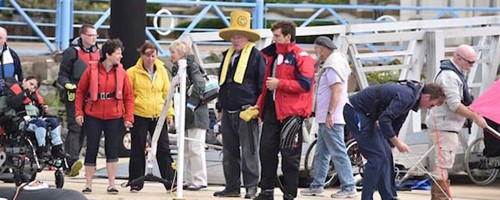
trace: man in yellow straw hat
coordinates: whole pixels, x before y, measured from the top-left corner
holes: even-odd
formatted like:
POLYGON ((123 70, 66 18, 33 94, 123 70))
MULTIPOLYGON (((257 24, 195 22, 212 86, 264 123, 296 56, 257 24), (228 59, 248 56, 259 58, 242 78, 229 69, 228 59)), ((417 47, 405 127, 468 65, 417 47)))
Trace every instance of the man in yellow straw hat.
MULTIPOLYGON (((256 48, 254 42, 260 39, 259 33, 250 29, 250 24, 251 20, 250 13, 242 10, 236 10, 231 13, 230 27, 223 29, 219 32, 219 36, 226 41, 230 41, 232 45, 227 51, 223 52, 224 57, 220 67, 219 81, 220 87, 218 100, 222 109, 223 164, 225 180, 225 189, 214 193, 213 195, 219 197, 240 197, 240 187, 241 185, 240 174, 243 173, 243 180, 246 191, 245 198, 255 198, 259 179, 258 126, 258 120, 254 117, 245 117, 248 112, 241 112, 254 105, 262 89, 263 83, 263 78, 266 64, 264 58, 256 48)), ((248 111, 258 111, 256 109, 248 111)))

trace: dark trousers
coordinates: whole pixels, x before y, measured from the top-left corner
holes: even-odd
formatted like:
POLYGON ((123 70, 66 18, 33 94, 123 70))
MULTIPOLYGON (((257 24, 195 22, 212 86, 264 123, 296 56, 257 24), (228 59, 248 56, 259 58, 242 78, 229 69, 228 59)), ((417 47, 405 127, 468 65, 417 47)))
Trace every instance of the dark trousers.
POLYGON ((69 154, 69 163, 67 163, 71 166, 75 161, 79 159, 79 156, 83 141, 85 136, 82 131, 82 127, 81 127, 76 123, 75 118, 75 103, 74 101, 70 102, 66 100, 64 100, 66 111, 66 119, 68 131, 66 138, 64 142, 64 148, 66 153, 69 154))
MULTIPOLYGON (((144 175, 145 171, 145 146, 147 141, 147 137, 148 131, 152 139, 154 132, 158 119, 156 118, 145 118, 134 115, 134 126, 131 130, 131 151, 129 165, 129 182, 144 175)), ((170 153, 169 144, 168 129, 165 122, 163 127, 158 141, 156 157, 160 172, 162 178, 172 182, 174 173, 171 165, 173 160, 170 153)), ((138 186, 142 188, 144 184, 144 180, 139 182, 137 182, 132 186, 138 186)))
POLYGON ((365 168, 363 180, 362 200, 372 200, 374 191, 378 189, 380 195, 382 200, 390 200, 395 197, 394 172, 394 167, 391 147, 387 139, 384 137, 379 128, 375 128, 375 122, 369 117, 353 109, 353 107, 349 105, 345 105, 343 112, 346 124, 358 143, 358 147, 364 157, 367 161, 365 168))
POLYGON ((281 153, 282 170, 284 178, 283 183, 287 194, 295 197, 297 196, 297 192, 299 177, 299 173, 300 159, 302 147, 302 134, 300 129, 298 133, 298 140, 293 149, 281 149, 280 146, 280 134, 284 124, 277 119, 274 103, 270 103, 266 102, 265 112, 264 113, 262 133, 259 152, 260 156, 260 161, 262 169, 261 180, 261 190, 274 189, 277 174, 278 158, 278 152, 281 153))
MULTIPOLYGON (((500 138, 494 136, 494 133, 490 133, 487 129, 485 129, 484 138, 485 149, 484 150, 484 155, 487 157, 495 157, 500 156, 500 138)), ((500 125, 488 119, 486 119, 487 122, 490 127, 498 132, 500 132, 500 125)))
POLYGON ((226 190, 231 191, 240 191, 241 181, 241 172, 243 176, 244 185, 246 188, 256 186, 258 185, 259 177, 259 157, 257 149, 258 145, 258 123, 257 119, 254 119, 249 122, 245 122, 238 117, 240 112, 230 113, 224 109, 222 116, 222 125, 223 133, 222 131, 223 143, 223 165, 225 181, 226 185, 225 186, 226 190), (241 147, 241 153, 240 150, 240 145, 241 147))
POLYGON ((85 166, 96 166, 96 159, 99 147, 99 144, 102 133, 104 132, 105 142, 105 146, 106 162, 118 162, 118 148, 120 143, 122 142, 120 136, 119 131, 123 131, 123 119, 121 118, 108 120, 104 120, 96 118, 86 115, 84 118, 84 124, 85 132, 87 135, 87 148, 85 158, 85 166))

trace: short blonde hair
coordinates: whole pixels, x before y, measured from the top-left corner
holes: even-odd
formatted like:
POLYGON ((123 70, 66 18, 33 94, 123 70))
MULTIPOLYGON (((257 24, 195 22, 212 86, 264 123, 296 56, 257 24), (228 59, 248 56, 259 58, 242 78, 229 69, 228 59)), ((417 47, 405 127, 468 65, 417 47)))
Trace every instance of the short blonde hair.
POLYGON ((185 42, 180 40, 176 40, 172 42, 170 47, 169 50, 171 51, 175 51, 181 54, 183 56, 181 57, 185 57, 190 54, 191 54, 191 49, 189 45, 185 42))

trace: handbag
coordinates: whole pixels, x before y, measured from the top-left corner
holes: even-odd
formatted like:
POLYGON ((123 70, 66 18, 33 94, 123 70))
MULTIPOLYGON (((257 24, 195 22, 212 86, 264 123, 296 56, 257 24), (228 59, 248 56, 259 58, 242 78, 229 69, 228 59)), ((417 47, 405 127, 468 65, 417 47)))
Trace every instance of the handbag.
POLYGON ((218 77, 214 75, 210 75, 204 74, 205 82, 205 87, 202 99, 201 98, 201 103, 204 104, 206 104, 218 97, 219 88, 218 77))

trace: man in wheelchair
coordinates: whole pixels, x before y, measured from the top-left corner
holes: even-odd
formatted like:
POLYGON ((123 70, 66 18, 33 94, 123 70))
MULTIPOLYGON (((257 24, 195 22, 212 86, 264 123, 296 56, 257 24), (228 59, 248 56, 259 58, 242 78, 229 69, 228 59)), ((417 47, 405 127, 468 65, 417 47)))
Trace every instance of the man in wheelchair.
POLYGON ((38 94, 38 88, 40 84, 40 80, 36 77, 31 75, 23 79, 22 83, 17 82, 15 79, 6 78, 5 83, 9 90, 6 90, 7 102, 7 106, 16 112, 9 111, 3 114, 11 118, 18 123, 18 128, 22 131, 28 131, 33 132, 36 138, 37 147, 36 152, 38 158, 49 158, 50 156, 47 152, 47 145, 46 140, 47 130, 50 129, 51 146, 52 144, 51 155, 55 158, 63 158, 66 156, 63 152, 61 136, 61 127, 58 119, 55 117, 45 115, 45 111, 47 110, 48 106, 44 104, 42 97, 38 94), (17 113, 14 115, 7 113, 17 113))

